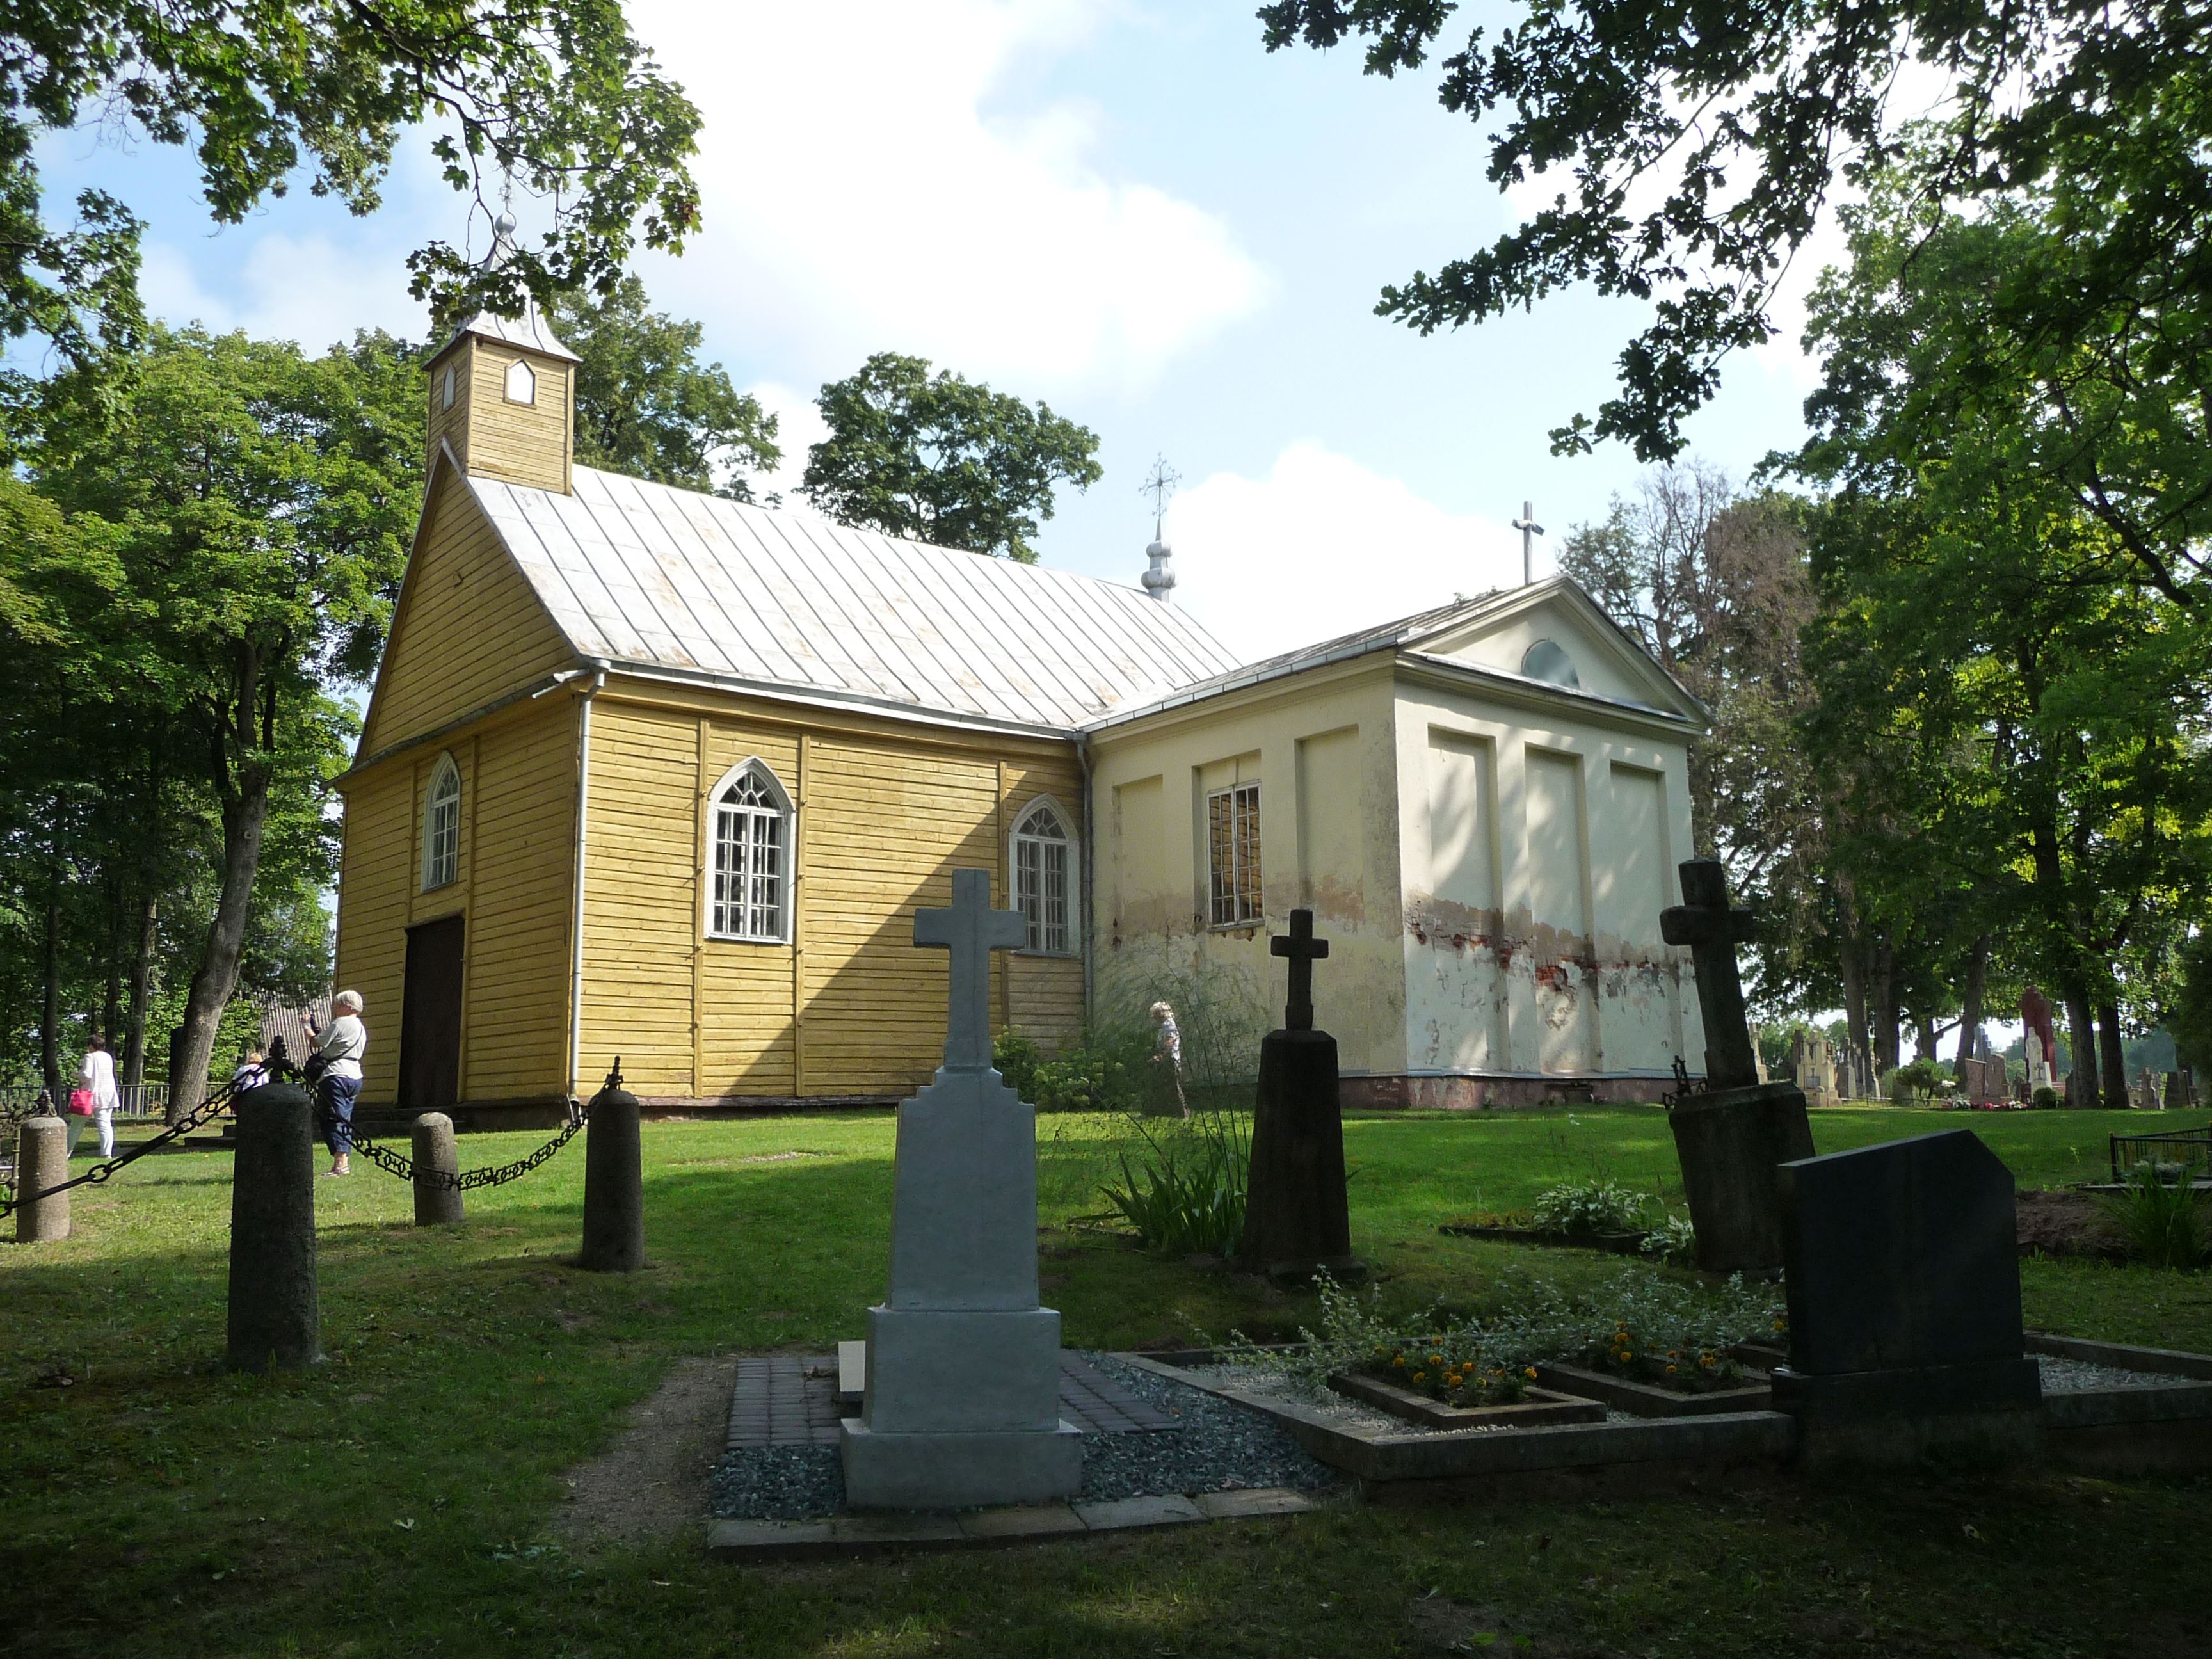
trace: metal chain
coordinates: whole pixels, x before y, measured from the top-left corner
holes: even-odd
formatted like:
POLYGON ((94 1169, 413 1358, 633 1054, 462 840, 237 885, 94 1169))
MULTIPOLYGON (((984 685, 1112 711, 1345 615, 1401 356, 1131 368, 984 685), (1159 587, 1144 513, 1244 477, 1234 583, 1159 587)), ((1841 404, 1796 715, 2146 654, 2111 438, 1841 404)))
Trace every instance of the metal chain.
MULTIPOLYGON (((587 1123, 590 1110, 586 1103, 571 1099, 568 1121, 553 1139, 522 1158, 507 1164, 455 1172, 420 1168, 410 1158, 374 1142, 350 1124, 343 1126, 351 1150, 360 1152, 388 1173, 409 1182, 424 1182, 442 1190, 465 1191, 505 1184, 531 1172, 558 1153, 587 1123)), ((333 1126, 318 1093, 317 1112, 327 1139, 333 1126)))
POLYGON ((0 1194, 0 1218, 4 1218, 26 1202, 45 1199, 79 1186, 102 1184, 128 1164, 198 1128, 228 1109, 239 1088, 236 1078, 217 1088, 193 1111, 148 1141, 93 1166, 87 1173, 27 1197, 19 1194, 10 1184, 0 1194))

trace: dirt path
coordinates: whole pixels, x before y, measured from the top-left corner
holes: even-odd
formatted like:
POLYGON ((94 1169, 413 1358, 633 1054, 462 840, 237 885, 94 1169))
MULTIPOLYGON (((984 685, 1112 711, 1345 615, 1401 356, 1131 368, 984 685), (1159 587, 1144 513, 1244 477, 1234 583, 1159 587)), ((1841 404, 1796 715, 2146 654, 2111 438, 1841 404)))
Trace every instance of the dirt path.
POLYGON ((621 1438, 604 1455, 567 1473, 569 1497, 554 1519, 554 1531, 574 1544, 630 1545, 666 1536, 703 1520, 708 1502, 708 1476, 723 1449, 735 1375, 733 1355, 680 1359, 653 1395, 636 1407, 621 1438))

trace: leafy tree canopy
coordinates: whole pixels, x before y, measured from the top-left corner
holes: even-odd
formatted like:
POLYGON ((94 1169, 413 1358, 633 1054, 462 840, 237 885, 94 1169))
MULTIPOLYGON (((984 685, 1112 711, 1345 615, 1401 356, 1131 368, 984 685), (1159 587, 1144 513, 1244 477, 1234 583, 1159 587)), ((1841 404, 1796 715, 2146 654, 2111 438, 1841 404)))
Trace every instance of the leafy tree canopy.
MULTIPOLYGON (((1555 448, 1580 449, 1598 437, 1627 440, 1643 459, 1670 458, 1683 447, 1681 421, 1716 392, 1725 353, 1768 337, 1774 289, 1838 181, 1855 185, 1910 154, 1922 192, 1943 202, 2071 179, 2108 221, 2113 258, 2069 273, 2076 285, 2031 283, 2006 297, 2005 325, 2021 339, 2087 339, 2109 301, 2139 280, 2133 256, 2155 252, 2169 283, 2192 275, 2201 295, 2212 255, 2212 10, 2192 0, 2031 0, 2000 8, 1922 0, 1528 0, 1517 21, 1490 38, 1478 27, 1443 63, 1439 97, 1448 109, 1488 124, 1488 179, 1501 187, 1559 167, 1569 181, 1550 204, 1481 251, 1385 289, 1377 311, 1425 332, 1501 314, 1576 283, 1651 303, 1652 319, 1621 353, 1617 395, 1553 433, 1555 448), (1890 109, 1905 67, 1926 64, 1950 89, 1937 143, 1917 148, 1890 109)), ((1260 9, 1267 49, 1364 39, 1366 72, 1387 76, 1423 66, 1455 8, 1447 0, 1271 0, 1260 9)))
POLYGON ((234 224, 306 169, 313 193, 336 197, 360 214, 374 209, 400 133, 424 125, 447 181, 482 204, 509 179, 556 207, 541 243, 494 269, 436 240, 410 255, 414 292, 449 312, 485 304, 514 315, 529 293, 544 301, 558 288, 613 286, 641 225, 647 246, 676 248, 698 220, 696 191, 686 167, 700 118, 629 30, 617 0, 305 0, 243 6, 232 0, 45 0, 0 10, 0 336, 43 335, 75 368, 135 344, 143 327, 136 285, 139 223, 121 202, 98 190, 79 194, 73 222, 57 222, 43 197, 34 152, 42 136, 98 120, 144 140, 192 148, 214 218, 234 224))
POLYGON ((549 315, 557 335, 582 359, 576 375, 576 459, 580 463, 677 486, 719 493, 743 501, 755 499, 746 472, 771 471, 781 459, 776 421, 751 395, 738 392, 720 364, 699 364, 702 325, 649 310, 643 283, 627 275, 603 296, 571 293, 557 296, 549 315))
POLYGON ((837 520, 928 542, 1033 562, 1039 521, 1053 516, 1054 487, 1064 482, 1083 489, 1101 477, 1094 432, 1056 416, 1041 401, 1033 407, 946 370, 933 375, 927 360, 880 352, 849 378, 823 386, 817 401, 830 435, 811 447, 801 489, 814 503, 837 520))

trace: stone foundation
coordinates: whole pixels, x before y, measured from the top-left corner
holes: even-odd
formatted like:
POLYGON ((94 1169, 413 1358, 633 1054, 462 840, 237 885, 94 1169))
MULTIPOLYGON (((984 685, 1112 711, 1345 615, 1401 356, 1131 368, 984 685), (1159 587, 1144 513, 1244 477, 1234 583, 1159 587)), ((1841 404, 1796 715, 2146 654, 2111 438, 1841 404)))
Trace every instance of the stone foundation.
POLYGON ((1674 1085, 1671 1079, 1659 1076, 1492 1076, 1372 1074, 1340 1078, 1340 1108, 1346 1111, 1514 1109, 1574 1104, 1655 1103, 1674 1085))

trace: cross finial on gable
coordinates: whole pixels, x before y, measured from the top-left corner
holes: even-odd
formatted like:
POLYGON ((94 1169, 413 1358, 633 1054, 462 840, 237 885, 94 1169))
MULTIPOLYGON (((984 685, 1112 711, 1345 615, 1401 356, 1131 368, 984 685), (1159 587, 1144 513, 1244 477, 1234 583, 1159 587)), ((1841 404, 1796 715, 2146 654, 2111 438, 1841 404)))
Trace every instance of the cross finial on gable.
POLYGON ((951 952, 947 1036, 943 1063, 947 1070, 982 1070, 991 1064, 988 1002, 990 951, 1020 946, 1027 937, 1022 912, 992 908, 990 902, 990 874, 984 869, 955 869, 951 908, 915 911, 915 945, 946 947, 951 952))
POLYGON ((1311 969, 1313 961, 1328 957, 1329 941, 1314 936, 1312 911, 1298 908, 1291 912, 1290 934, 1270 938, 1270 953, 1290 959, 1289 989, 1285 1017, 1285 1030, 1309 1030, 1314 1029, 1314 1011, 1311 1000, 1311 969))

